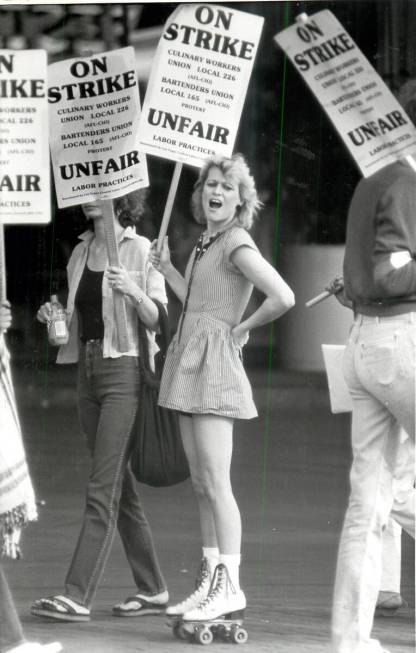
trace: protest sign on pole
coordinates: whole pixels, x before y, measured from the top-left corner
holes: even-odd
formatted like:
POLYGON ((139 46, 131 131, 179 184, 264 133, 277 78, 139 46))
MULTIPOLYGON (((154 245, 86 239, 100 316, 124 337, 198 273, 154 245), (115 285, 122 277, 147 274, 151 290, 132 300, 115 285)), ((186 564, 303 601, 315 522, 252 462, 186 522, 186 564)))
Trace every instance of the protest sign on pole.
POLYGON ((168 19, 157 49, 143 105, 143 109, 139 127, 139 148, 147 153, 199 167, 207 157, 216 154, 226 156, 232 155, 240 118, 264 20, 262 17, 213 4, 206 5, 191 4, 179 6, 168 19))
POLYGON ((367 177, 388 164, 412 154, 416 149, 416 128, 392 93, 340 23, 329 10, 323 10, 310 16, 301 13, 295 24, 275 35, 275 40, 287 55, 310 88, 326 112, 363 175, 367 177))
MULTIPOLYGON (((201 167, 206 158, 215 154, 228 157, 232 154, 249 81, 263 26, 263 17, 212 4, 190 4, 178 6, 167 21, 157 49, 143 105, 138 134, 138 146, 141 151, 177 162, 173 180, 177 186, 181 163, 201 167)), ((158 241, 160 243, 166 231, 170 215, 166 210, 158 241)))
MULTIPOLYGON (((0 304, 7 299, 4 224, 45 224, 50 222, 50 190, 47 89, 47 63, 46 52, 42 50, 0 50, 0 304)), ((0 332, 0 380, 5 398, 20 430, 19 422, 9 362, 10 357, 3 332, 0 332)))
MULTIPOLYGON (((137 131, 140 114, 140 102, 133 47, 127 47, 95 55, 65 60, 49 66, 50 144, 58 206, 63 207, 100 200, 102 205, 109 265, 119 265, 118 247, 116 240, 112 199, 148 186, 147 164, 145 155, 137 150, 137 131)), ((128 350, 126 309, 123 296, 113 291, 119 350, 123 352, 128 350)))
POLYGON ((44 224, 50 222, 50 184, 48 130, 47 78, 47 65, 46 52, 42 50, 0 50, 0 219, 3 224, 44 224))
POLYGON ((62 208, 101 199, 106 200, 122 196, 135 190, 148 186, 146 157, 137 148, 137 131, 140 114, 140 102, 133 47, 127 47, 95 55, 65 60, 49 65, 49 82, 48 96, 50 119, 50 144, 58 206, 62 208))

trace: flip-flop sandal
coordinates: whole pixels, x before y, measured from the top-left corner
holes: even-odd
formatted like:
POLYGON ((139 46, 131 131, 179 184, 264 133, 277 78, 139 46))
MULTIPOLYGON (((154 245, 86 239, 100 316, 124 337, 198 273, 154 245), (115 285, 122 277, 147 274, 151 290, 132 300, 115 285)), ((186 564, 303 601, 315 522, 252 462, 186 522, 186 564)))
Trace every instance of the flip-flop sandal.
POLYGON ((124 602, 113 607, 112 612, 114 616, 123 617, 131 617, 151 615, 157 615, 165 612, 168 603, 163 604, 159 603, 153 603, 147 600, 142 595, 134 595, 126 598, 124 602))
POLYGON ((80 622, 85 622, 90 620, 90 612, 86 607, 79 604, 69 598, 62 595, 49 597, 40 599, 34 602, 31 607, 31 614, 35 616, 40 616, 55 621, 80 622))

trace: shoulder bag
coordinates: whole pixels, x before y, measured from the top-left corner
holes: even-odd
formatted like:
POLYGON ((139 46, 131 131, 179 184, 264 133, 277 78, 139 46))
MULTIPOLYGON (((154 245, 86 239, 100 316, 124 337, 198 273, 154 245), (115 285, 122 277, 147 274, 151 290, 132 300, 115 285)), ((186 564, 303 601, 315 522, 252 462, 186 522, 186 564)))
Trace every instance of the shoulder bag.
POLYGON ((182 443, 180 432, 177 412, 158 405, 158 398, 160 382, 166 352, 170 339, 170 333, 168 315, 164 305, 153 299, 158 308, 160 333, 156 336, 160 350, 155 357, 155 372, 151 369, 147 334, 145 325, 139 319, 139 358, 140 380, 138 407, 132 437, 130 462, 133 473, 138 481, 154 487, 170 486, 186 480, 190 474, 188 464, 182 443))

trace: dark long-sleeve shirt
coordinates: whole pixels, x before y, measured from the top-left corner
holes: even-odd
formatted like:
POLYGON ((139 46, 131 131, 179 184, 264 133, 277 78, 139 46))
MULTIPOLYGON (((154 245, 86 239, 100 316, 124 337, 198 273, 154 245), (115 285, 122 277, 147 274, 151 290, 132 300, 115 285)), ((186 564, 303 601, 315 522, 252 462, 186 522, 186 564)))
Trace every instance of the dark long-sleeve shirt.
POLYGON ((346 248, 344 262, 344 281, 346 294, 353 301, 355 312, 367 315, 396 315, 416 310, 416 173, 406 161, 402 160, 387 166, 370 177, 360 181, 354 193, 348 214, 346 248), (397 257, 403 261, 409 260, 403 265, 396 261, 397 257))

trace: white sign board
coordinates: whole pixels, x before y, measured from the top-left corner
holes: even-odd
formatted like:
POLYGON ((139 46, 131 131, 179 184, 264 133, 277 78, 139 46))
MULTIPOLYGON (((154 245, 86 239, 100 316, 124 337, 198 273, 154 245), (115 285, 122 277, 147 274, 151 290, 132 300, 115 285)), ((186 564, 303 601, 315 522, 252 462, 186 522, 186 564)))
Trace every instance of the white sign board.
POLYGON ((334 413, 348 412, 352 411, 352 399, 347 385, 343 375, 343 359, 345 351, 345 345, 335 345, 321 344, 327 377, 330 399, 331 412, 334 413))
POLYGON ((146 157, 137 150, 137 131, 140 114, 140 103, 134 53, 132 46, 91 56, 71 59, 49 65, 49 87, 48 91, 50 122, 50 144, 58 206, 62 208, 99 199, 104 200, 119 197, 135 190, 148 186, 148 179, 146 157))
POLYGON ((365 178, 383 167, 415 151, 416 147, 416 129, 392 93, 337 19, 328 9, 309 16, 301 15, 296 24, 277 34, 274 39, 284 51, 300 73, 327 113, 365 178))
POLYGON ((0 221, 6 224, 42 224, 50 222, 50 185, 49 162, 47 90, 47 65, 46 52, 42 50, 0 50, 0 221))
POLYGON ((200 167, 206 158, 215 154, 227 156, 232 154, 242 110, 263 24, 262 17, 213 4, 191 4, 178 6, 168 20, 157 49, 143 105, 143 109, 139 127, 139 149, 153 155, 200 167))

